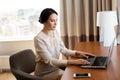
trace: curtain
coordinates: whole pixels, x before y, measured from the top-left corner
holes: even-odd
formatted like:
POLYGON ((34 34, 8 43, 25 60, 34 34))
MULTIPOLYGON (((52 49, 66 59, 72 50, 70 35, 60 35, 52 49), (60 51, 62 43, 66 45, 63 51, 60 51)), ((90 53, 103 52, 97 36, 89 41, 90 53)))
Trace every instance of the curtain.
POLYGON ((61 36, 64 42, 66 47, 70 49, 74 49, 75 44, 77 44, 77 42, 84 41, 98 41, 99 39, 99 30, 96 26, 96 15, 97 11, 102 11, 113 10, 113 5, 112 0, 60 0, 60 23, 61 21, 60 26, 61 26, 60 28, 61 36))
POLYGON ((117 5, 118 17, 118 23, 117 36, 117 43, 120 44, 120 0, 117 0, 117 5))

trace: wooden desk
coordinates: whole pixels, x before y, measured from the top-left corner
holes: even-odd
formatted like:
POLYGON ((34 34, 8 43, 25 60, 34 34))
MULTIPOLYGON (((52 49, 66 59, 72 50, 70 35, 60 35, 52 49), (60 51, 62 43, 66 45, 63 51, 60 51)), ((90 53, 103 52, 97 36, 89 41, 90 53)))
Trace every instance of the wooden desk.
MULTIPOLYGON (((68 65, 63 75, 61 80, 120 80, 120 45, 118 45, 114 47, 114 49, 111 59, 109 66, 108 65, 107 69, 84 69, 79 66, 74 66, 68 65), (91 77, 89 78, 76 78, 78 79, 73 78, 73 74, 76 73, 84 73, 87 72, 91 73, 91 77)), ((97 42, 82 42, 78 43, 75 47, 75 50, 80 50, 89 52, 97 55, 100 56, 100 55, 105 56, 108 52, 108 48, 104 47, 103 46, 101 43, 97 42)))

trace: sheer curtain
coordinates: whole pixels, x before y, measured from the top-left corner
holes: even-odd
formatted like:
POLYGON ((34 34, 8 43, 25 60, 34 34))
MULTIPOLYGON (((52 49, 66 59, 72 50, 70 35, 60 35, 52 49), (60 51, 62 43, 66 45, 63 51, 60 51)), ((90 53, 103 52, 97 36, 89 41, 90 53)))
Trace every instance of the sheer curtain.
POLYGON ((96 24, 96 15, 97 11, 101 11, 112 10, 114 9, 115 5, 113 5, 113 1, 114 1, 116 0, 111 1, 113 0, 60 0, 60 20, 61 24, 60 22, 61 28, 60 26, 61 32, 61 36, 67 48, 74 49, 74 47, 77 42, 84 41, 98 41, 99 39, 99 29, 97 29, 96 24))

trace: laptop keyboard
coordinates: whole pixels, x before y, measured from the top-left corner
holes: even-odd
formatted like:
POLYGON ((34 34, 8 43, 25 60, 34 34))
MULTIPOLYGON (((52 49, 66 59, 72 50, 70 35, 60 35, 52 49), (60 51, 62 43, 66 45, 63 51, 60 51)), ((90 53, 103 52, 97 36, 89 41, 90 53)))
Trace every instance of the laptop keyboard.
POLYGON ((83 66, 101 66, 105 65, 105 64, 107 57, 91 57, 87 59, 90 63, 91 64, 86 64, 83 66))

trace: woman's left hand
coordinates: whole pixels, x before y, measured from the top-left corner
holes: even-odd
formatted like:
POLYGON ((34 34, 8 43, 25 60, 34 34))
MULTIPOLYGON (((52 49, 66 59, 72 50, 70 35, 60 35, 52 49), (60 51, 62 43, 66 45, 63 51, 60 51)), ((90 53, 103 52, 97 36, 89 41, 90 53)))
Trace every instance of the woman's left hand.
POLYGON ((81 51, 76 51, 75 56, 76 54, 76 57, 86 58, 91 57, 95 57, 96 55, 89 53, 81 51))

